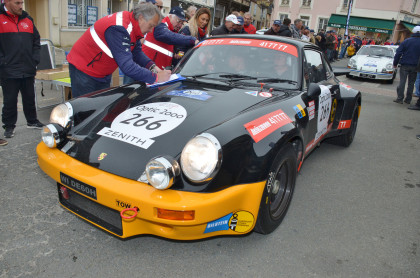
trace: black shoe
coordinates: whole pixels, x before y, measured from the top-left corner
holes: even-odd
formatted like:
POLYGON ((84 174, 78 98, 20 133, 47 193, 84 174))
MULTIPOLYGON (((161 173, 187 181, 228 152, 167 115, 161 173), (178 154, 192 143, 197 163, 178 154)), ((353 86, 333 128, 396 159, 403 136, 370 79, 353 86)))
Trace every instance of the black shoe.
POLYGON ((40 129, 42 129, 44 127, 44 123, 43 125, 40 121, 38 121, 34 123, 29 123, 27 124, 27 128, 40 129))
POLYGON ((8 144, 8 142, 6 140, 2 139, 0 139, 0 146, 4 146, 8 144))
POLYGON ((400 104, 403 104, 403 100, 401 99, 396 99, 392 101, 398 103, 400 104))
POLYGON ((408 108, 408 109, 413 110, 420 110, 420 106, 416 105, 410 105, 408 108))
POLYGON ((15 133, 14 132, 14 128, 5 128, 4 136, 7 138, 11 138, 13 137, 15 133))
POLYGON ((409 100, 405 99, 404 102, 404 103, 409 104, 411 104, 411 100, 409 100))

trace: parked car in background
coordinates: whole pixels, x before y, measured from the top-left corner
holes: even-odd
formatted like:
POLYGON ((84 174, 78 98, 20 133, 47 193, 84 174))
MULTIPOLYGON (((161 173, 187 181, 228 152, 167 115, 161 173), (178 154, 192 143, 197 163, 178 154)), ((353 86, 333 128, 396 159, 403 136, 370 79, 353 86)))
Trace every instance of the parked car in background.
POLYGON ((385 80, 389 83, 392 84, 395 78, 397 70, 393 66, 393 61, 396 50, 396 47, 377 45, 363 45, 360 49, 348 62, 348 67, 351 71, 346 75, 349 77, 356 77, 379 80, 385 80))
POLYGON ((260 35, 264 35, 264 33, 269 29, 267 28, 262 28, 264 29, 260 29, 256 31, 256 34, 260 35))

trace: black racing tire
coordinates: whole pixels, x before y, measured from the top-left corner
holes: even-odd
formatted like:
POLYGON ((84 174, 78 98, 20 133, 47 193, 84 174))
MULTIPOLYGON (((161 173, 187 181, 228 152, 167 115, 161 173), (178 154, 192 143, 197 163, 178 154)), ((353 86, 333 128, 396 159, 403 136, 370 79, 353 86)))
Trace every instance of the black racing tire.
POLYGON ((262 196, 256 225, 255 226, 254 231, 263 234, 268 234, 274 231, 280 224, 284 218, 290 205, 294 191, 297 173, 297 161, 296 154, 292 145, 288 144, 283 147, 280 150, 273 161, 262 196))
POLYGON ((351 125, 347 133, 341 135, 336 137, 328 138, 325 142, 341 146, 346 147, 350 146, 354 139, 356 132, 358 121, 358 106, 356 106, 355 111, 354 109, 351 125))

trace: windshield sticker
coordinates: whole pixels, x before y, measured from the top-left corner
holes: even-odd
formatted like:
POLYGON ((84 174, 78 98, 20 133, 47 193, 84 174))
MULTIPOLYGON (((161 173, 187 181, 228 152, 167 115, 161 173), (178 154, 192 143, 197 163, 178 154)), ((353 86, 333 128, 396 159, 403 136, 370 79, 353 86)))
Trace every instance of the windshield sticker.
POLYGON ((318 113, 317 132, 315 136, 315 141, 317 141, 321 136, 327 132, 328 126, 328 122, 330 114, 331 108, 331 93, 329 89, 329 88, 324 85, 320 85, 321 89, 321 93, 319 97, 318 113))
POLYGON ((257 91, 253 91, 251 92, 245 92, 245 93, 256 97, 258 94, 258 92, 257 91))
POLYGON ((210 99, 212 96, 207 93, 208 92, 197 90, 173 90, 175 91, 168 92, 167 95, 184 97, 193 99, 200 100, 204 101, 210 99))
POLYGON ((247 130, 253 139, 256 143, 263 139, 276 130, 281 127, 287 124, 292 122, 288 115, 280 109, 268 114, 267 114, 244 125, 247 130))
POLYGON ((287 53, 292 55, 298 58, 298 52, 296 47, 290 44, 285 43, 266 40, 238 38, 237 38, 235 39, 210 39, 206 40, 199 44, 194 47, 196 48, 205 46, 216 45, 236 45, 256 47, 271 49, 287 53))
POLYGON ((258 94, 262 97, 272 97, 272 94, 268 92, 261 92, 258 94))
POLYGON ((184 107, 176 103, 162 102, 150 103, 131 108, 118 115, 111 124, 110 128, 106 127, 99 131, 97 134, 110 138, 128 143, 142 148, 147 149, 156 141, 151 139, 167 133, 174 129, 182 123, 187 116, 187 112, 184 107))
POLYGON ((225 230, 231 230, 240 233, 244 233, 250 231, 254 223, 254 216, 250 212, 246 211, 237 211, 239 212, 231 213, 212 222, 208 222, 204 233, 208 233, 213 232, 225 230))
POLYGON ((293 108, 297 114, 300 119, 301 119, 306 116, 305 110, 303 108, 300 104, 297 104, 297 105, 293 107, 293 108))

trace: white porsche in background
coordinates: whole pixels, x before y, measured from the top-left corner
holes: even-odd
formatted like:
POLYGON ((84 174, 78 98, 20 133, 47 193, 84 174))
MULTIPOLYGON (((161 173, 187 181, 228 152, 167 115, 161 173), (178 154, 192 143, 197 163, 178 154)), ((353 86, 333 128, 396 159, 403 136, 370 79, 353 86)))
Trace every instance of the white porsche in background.
POLYGON ((385 80, 389 83, 392 84, 396 75, 396 70, 393 66, 393 61, 396 50, 390 46, 374 45, 363 45, 360 49, 355 56, 354 56, 349 60, 348 67, 351 71, 346 75, 349 77, 358 77, 372 79, 385 80))

